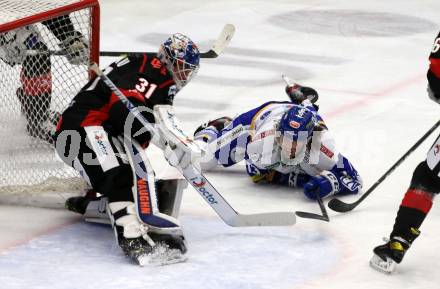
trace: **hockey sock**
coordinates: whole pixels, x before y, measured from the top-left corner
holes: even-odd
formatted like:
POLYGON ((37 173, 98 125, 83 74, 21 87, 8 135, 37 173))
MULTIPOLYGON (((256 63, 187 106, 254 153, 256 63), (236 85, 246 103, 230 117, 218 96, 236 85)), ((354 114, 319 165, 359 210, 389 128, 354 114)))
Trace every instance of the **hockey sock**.
POLYGON ((425 218, 432 206, 433 201, 433 194, 420 189, 410 189, 406 193, 402 201, 398 211, 391 237, 396 236, 400 236, 408 240, 412 239, 411 228, 419 229, 425 218))

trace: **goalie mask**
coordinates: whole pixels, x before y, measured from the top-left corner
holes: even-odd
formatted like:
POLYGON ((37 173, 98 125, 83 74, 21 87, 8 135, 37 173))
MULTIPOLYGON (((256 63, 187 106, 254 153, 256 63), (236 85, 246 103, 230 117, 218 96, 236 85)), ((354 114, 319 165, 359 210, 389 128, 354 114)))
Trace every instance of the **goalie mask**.
POLYGON ((310 138, 311 139, 316 122, 317 124, 317 119, 313 112, 307 108, 302 106, 293 106, 284 114, 280 121, 279 126, 280 137, 277 137, 276 140, 281 149, 281 162, 285 165, 297 165, 303 161, 310 138))
POLYGON ((166 67, 171 74, 179 90, 180 89, 195 76, 199 68, 199 63, 200 57, 198 47, 187 36, 177 33, 170 36, 161 46, 158 53, 158 56, 162 63, 164 63, 166 67))

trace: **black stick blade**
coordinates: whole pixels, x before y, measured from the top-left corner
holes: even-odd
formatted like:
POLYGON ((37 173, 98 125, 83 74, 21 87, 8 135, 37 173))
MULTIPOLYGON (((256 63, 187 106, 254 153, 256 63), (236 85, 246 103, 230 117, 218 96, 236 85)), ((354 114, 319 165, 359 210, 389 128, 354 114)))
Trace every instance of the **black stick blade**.
POLYGON ((210 51, 200 53, 200 58, 217 58, 218 56, 218 55, 215 51, 211 49, 212 50, 208 50, 210 51))
POLYGON ((320 220, 324 221, 329 222, 329 217, 327 216, 317 214, 306 212, 300 211, 296 211, 295 213, 298 217, 312 219, 320 220))
POLYGON ((351 204, 347 203, 335 198, 335 199, 330 200, 328 203, 328 207, 333 210, 339 212, 347 212, 352 210, 356 207, 358 203, 356 202, 351 204))

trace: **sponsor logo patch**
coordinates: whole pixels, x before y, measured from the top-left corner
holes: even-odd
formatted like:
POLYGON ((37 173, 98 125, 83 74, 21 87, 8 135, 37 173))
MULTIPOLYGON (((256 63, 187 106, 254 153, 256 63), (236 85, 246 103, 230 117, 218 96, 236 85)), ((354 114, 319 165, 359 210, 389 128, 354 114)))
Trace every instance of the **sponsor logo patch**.
POLYGON ((151 207, 150 196, 148 188, 148 183, 143 179, 138 179, 137 182, 138 196, 140 211, 143 214, 151 214, 151 207))
POLYGON ((106 141, 106 135, 101 131, 95 131, 94 133, 94 137, 102 155, 108 155, 107 145, 106 141))
POLYGON ((292 120, 292 121, 289 122, 289 124, 292 128, 297 129, 300 127, 300 123, 297 122, 292 120))
POLYGON ((194 186, 198 187, 202 187, 206 184, 206 180, 202 178, 201 177, 199 181, 195 180, 193 180, 193 182, 194 186))
POLYGON ((190 180, 195 188, 206 200, 208 202, 211 204, 216 204, 218 203, 215 198, 211 193, 209 193, 208 189, 205 188, 206 182, 206 180, 202 177, 197 177, 190 179, 190 180))
POLYGON ((257 135, 253 140, 253 141, 265 138, 266 137, 272 135, 274 135, 276 131, 275 129, 270 129, 272 130, 265 131, 257 135))
POLYGON ((323 145, 321 145, 320 151, 322 152, 330 158, 332 158, 334 155, 334 153, 329 149, 323 145))

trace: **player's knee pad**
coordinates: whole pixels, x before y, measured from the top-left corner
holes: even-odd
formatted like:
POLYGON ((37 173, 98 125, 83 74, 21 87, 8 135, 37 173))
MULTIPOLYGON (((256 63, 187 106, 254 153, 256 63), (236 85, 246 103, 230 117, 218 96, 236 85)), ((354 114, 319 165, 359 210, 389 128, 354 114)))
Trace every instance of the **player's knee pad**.
POLYGON ((440 177, 433 172, 428 166, 425 160, 418 165, 414 171, 410 187, 414 189, 421 189, 428 192, 438 194, 440 191, 440 177))
POLYGON ((97 191, 107 196, 110 202, 123 201, 133 201, 132 189, 133 183, 133 173, 130 165, 126 164, 122 164, 105 172, 103 178, 98 186, 97 191))

